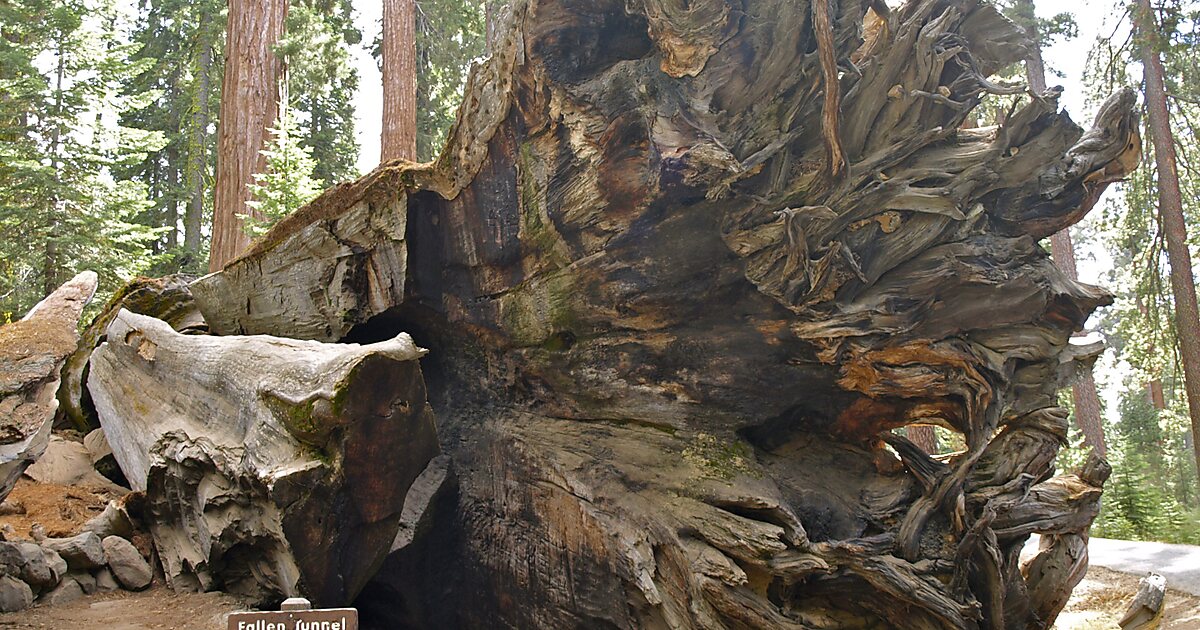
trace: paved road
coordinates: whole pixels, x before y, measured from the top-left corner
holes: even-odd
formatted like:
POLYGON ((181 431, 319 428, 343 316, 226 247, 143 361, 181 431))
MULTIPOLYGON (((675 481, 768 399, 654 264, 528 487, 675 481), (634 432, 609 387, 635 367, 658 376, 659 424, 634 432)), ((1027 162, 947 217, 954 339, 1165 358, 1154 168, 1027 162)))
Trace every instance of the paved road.
MULTIPOLYGON (((1089 564, 1143 577, 1147 572, 1154 572, 1164 576, 1167 580, 1168 587, 1200 596, 1200 546, 1092 538, 1089 542, 1089 564)), ((1028 553, 1037 549, 1037 537, 1033 535, 1024 552, 1028 553)))

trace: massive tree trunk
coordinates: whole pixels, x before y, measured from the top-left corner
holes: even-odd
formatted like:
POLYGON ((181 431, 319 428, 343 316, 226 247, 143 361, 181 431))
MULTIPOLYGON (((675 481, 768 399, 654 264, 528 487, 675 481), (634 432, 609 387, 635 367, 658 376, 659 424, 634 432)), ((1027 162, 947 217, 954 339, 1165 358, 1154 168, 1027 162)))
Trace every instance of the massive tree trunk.
POLYGON ((272 50, 284 33, 289 0, 229 0, 225 67, 220 108, 213 217, 213 233, 210 251, 209 271, 218 270, 241 253, 250 241, 243 229, 243 220, 236 215, 252 213, 247 203, 251 198, 250 186, 254 174, 266 172, 266 157, 261 153, 269 138, 269 129, 275 122, 279 112, 280 84, 284 77, 284 60, 272 50))
POLYGON ((387 164, 361 180, 332 189, 276 227, 242 258, 193 285, 193 293, 214 332, 366 342, 407 331, 432 352, 422 362, 452 479, 439 483, 411 541, 400 542, 360 606, 390 619, 422 627, 767 627, 1042 628, 1079 575, 1079 543, 1097 510, 1104 464, 1054 478, 1053 462, 1068 427, 1054 396, 1098 350, 1068 342, 1108 293, 1065 277, 1037 242, 1083 217, 1106 186, 1137 164, 1136 95, 1128 89, 1110 98, 1086 133, 1057 108, 1055 91, 1035 97, 996 128, 961 128, 984 94, 1024 92, 985 78, 1024 56, 1023 33, 978 0, 918 0, 882 15, 858 2, 531 0, 514 3, 512 25, 472 77, 447 150, 431 165, 387 164), (965 451, 934 459, 892 430, 913 424, 936 424, 962 435, 965 451), (1034 573, 1022 574, 1017 555, 1035 531, 1048 540, 1034 573))
POLYGON ((1159 211, 1171 270, 1170 275, 1174 304, 1176 331, 1182 359, 1184 382, 1191 421, 1193 451, 1198 472, 1200 469, 1200 310, 1198 306, 1179 183, 1174 142, 1164 84, 1163 67, 1156 43, 1160 36, 1149 0, 1139 0, 1136 16, 1142 54, 1149 131, 1154 148, 1158 186, 1159 211))
POLYGON ((410 160, 417 160, 416 117, 416 43, 415 39, 416 11, 416 0, 383 0, 382 80, 383 84, 383 114, 381 138, 381 163, 400 158, 410 160))

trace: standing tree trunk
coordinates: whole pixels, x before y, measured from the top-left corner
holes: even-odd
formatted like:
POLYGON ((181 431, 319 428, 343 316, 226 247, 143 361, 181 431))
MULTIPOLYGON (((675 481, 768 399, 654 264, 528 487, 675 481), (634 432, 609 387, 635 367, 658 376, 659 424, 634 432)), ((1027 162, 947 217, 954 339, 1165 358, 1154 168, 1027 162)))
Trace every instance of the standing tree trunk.
POLYGON ((184 246, 187 251, 198 255, 201 248, 201 234, 204 205, 209 116, 210 75, 212 60, 212 43, 207 41, 202 44, 197 65, 196 91, 187 168, 186 182, 190 189, 190 195, 184 217, 184 246))
MULTIPOLYGON (((1074 414, 1077 425, 1082 432, 1086 443, 1096 450, 1101 457, 1107 457, 1107 450, 1100 404, 1094 376, 1092 370, 1084 370, 1072 387, 1072 396, 1074 403, 1074 414)), ((1032 43, 1025 58, 1026 74, 1031 89, 1037 96, 1046 93, 1045 67, 1041 49, 1033 0, 1018 0, 1014 5, 1014 10, 1019 20, 1029 33, 1032 43)), ((1052 256, 1056 265, 1071 281, 1079 281, 1075 255, 1069 227, 1050 236, 1052 256)))
POLYGON ((416 79, 415 0, 384 0, 383 9, 382 75, 383 89, 383 114, 381 138, 381 163, 396 159, 416 160, 417 153, 416 128, 416 79))
POLYGON ((225 72, 223 77, 213 218, 213 234, 209 262, 210 271, 218 270, 241 253, 249 243, 240 214, 250 214, 253 210, 246 204, 251 198, 250 186, 254 174, 266 172, 266 158, 261 152, 268 140, 269 130, 278 116, 281 82, 284 78, 284 60, 272 50, 284 33, 288 4, 288 0, 229 0, 225 72))
POLYGON ((1141 38, 1146 103, 1150 133, 1154 149, 1158 184, 1159 211, 1167 247, 1177 333, 1182 359, 1185 389, 1191 419, 1193 451, 1198 472, 1200 469, 1200 420, 1200 314, 1198 310, 1191 256, 1187 242, 1187 231, 1182 206, 1174 144, 1166 98, 1162 63, 1156 44, 1159 34, 1149 0, 1138 0, 1137 29, 1141 38))

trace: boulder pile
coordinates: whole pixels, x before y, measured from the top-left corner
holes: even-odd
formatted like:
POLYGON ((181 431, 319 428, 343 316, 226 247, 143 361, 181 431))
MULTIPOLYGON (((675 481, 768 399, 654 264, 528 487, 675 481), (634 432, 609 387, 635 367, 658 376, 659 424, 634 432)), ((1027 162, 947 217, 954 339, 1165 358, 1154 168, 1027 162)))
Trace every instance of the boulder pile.
POLYGON ((0 540, 0 612, 14 612, 27 608, 35 603, 62 604, 91 593, 111 591, 120 588, 135 591, 148 587, 154 578, 151 564, 130 540, 133 529, 127 514, 118 502, 113 501, 104 512, 87 523, 82 533, 66 538, 44 538, 34 541, 0 540), (126 532, 125 536, 117 535, 117 531, 126 532))

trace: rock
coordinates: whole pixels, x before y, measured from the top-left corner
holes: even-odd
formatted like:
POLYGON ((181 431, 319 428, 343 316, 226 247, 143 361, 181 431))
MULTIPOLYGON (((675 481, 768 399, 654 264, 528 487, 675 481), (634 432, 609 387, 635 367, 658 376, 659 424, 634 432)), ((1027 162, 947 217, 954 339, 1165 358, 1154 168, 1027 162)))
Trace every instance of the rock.
POLYGON ((0 516, 17 515, 26 514, 26 508, 22 502, 10 499, 1 504, 0 505, 0 516))
POLYGON ((83 443, 88 452, 93 464, 97 464, 107 457, 111 457, 113 453, 109 445, 102 429, 97 428, 89 433, 84 438, 83 443))
POLYGON ((84 593, 88 595, 95 593, 98 589, 97 579, 92 574, 85 572, 73 572, 68 577, 76 581, 84 593))
POLYGON ((29 585, 17 578, 4 574, 0 579, 0 612, 15 612, 23 610, 32 605, 34 599, 32 590, 29 585))
POLYGON ((88 386, 110 445, 133 489, 146 491, 146 520, 170 585, 177 589, 208 590, 215 587, 262 601, 303 594, 317 605, 348 604, 381 563, 396 535, 404 500, 412 482, 438 450, 436 432, 417 358, 424 354, 405 333, 373 345, 335 344, 260 336, 192 336, 179 334, 159 320, 122 311, 112 322, 105 342, 92 355, 88 386))
POLYGON ((95 293, 99 277, 93 272, 87 271, 80 274, 33 307, 22 320, 0 326, 0 502, 5 499, 22 473, 43 454, 49 442, 54 418, 58 403, 55 397, 60 381, 60 370, 67 357, 74 351, 79 338, 77 326, 83 309, 95 293))
POLYGON ((103 547, 108 566, 116 580, 125 588, 129 590, 140 590, 148 586, 152 579, 152 571, 149 565, 130 541, 118 536, 109 536, 103 540, 103 547))
POLYGON ((18 577, 32 588, 38 591, 52 586, 57 583, 59 574, 56 573, 43 548, 33 543, 21 541, 14 542, 0 542, 0 574, 18 577))
POLYGON ((100 592, 108 592, 120 588, 111 571, 107 568, 101 568, 94 574, 97 590, 100 592))
POLYGON ((67 563, 72 570, 87 570, 105 565, 105 551, 100 538, 97 534, 88 531, 69 538, 48 538, 42 543, 45 547, 58 553, 67 563))
POLYGON ((45 527, 39 523, 34 522, 30 528, 30 537, 36 542, 43 542, 47 537, 45 527))
POLYGON ((63 580, 53 589, 41 596, 38 600, 39 604, 50 605, 62 605, 79 599, 84 596, 84 591, 78 582, 70 576, 65 576, 63 580))
POLYGON ((128 513, 118 501, 112 499, 106 506, 102 512, 85 523, 82 529, 94 533, 102 539, 109 536, 116 535, 127 539, 132 537, 135 528, 128 513))
POLYGON ((92 457, 83 443, 67 439, 57 435, 52 435, 44 454, 26 470, 25 474, 35 481, 48 484, 69 485, 100 486, 106 487, 113 484, 95 470, 92 457))
POLYGON ((66 561, 57 553, 49 549, 42 548, 43 553, 50 568, 55 583, 68 573, 69 567, 66 561))

